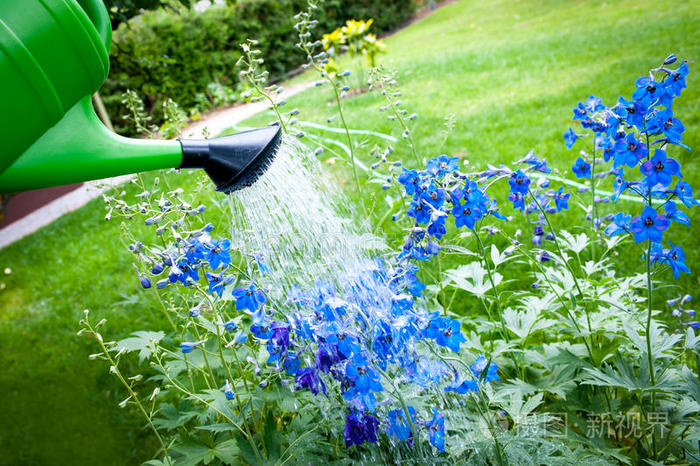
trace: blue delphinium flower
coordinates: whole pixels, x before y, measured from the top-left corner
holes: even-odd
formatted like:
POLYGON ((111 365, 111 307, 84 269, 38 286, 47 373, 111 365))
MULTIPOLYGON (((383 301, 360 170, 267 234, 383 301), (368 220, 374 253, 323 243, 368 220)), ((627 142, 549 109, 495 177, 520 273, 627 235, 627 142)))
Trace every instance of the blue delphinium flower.
POLYGON ((481 354, 471 366, 470 364, 470 368, 473 373, 475 377, 480 378, 484 377, 484 382, 497 381, 501 380, 497 374, 498 366, 492 361, 490 361, 481 354), (483 372, 488 368, 488 369, 482 377, 483 372))
POLYGON ((428 422, 429 434, 429 439, 431 444, 438 448, 439 451, 444 452, 445 448, 444 429, 444 418, 437 410, 433 409, 433 418, 429 424, 428 422))
POLYGON ((415 170, 408 170, 404 168, 398 178, 399 183, 404 186, 407 194, 412 195, 417 192, 420 181, 419 173, 415 170))
MULTIPOLYGON (((388 421, 387 434, 395 437, 401 440, 407 440, 412 438, 412 434, 411 429, 403 409, 395 409, 389 411, 387 414, 388 421)), ((409 405, 407 408, 413 422, 415 415, 415 409, 409 405)))
POLYGON ((666 156, 666 151, 660 149, 656 149, 655 154, 651 159, 640 165, 640 170, 646 177, 647 186, 652 187, 658 184, 665 186, 669 186, 672 181, 672 176, 680 176, 680 164, 675 160, 666 156))
POLYGON ((522 170, 518 170, 512 174, 509 180, 510 190, 511 193, 516 194, 527 195, 531 182, 530 178, 525 175, 522 170))
POLYGON ((195 348, 206 342, 206 340, 199 340, 201 341, 189 342, 183 342, 180 344, 181 352, 184 353, 188 353, 192 352, 195 348))
POLYGON ((574 115, 573 119, 576 120, 581 120, 587 117, 588 111, 586 107, 586 106, 579 102, 577 106, 573 110, 574 115))
POLYGON ((483 213, 478 206, 470 203, 466 203, 463 205, 458 202, 454 206, 452 213, 455 219, 455 226, 460 227, 465 226, 470 229, 474 228, 476 222, 483 217, 483 213))
POLYGON ((563 187, 560 187, 553 195, 557 211, 565 210, 568 209, 568 201, 570 197, 570 193, 563 193, 563 187))
POLYGON ((572 168, 573 173, 575 174, 577 178, 591 178, 591 165, 582 158, 580 156, 575 162, 572 168))
POLYGON ((575 143, 578 137, 578 136, 570 127, 563 135, 566 145, 567 149, 571 149, 575 143))
POLYGON ((685 255, 683 250, 677 245, 671 243, 671 249, 664 254, 665 261, 671 266, 675 279, 679 278, 680 273, 690 273, 689 267, 685 263, 685 255))
POLYGON ((643 158, 647 155, 647 147, 645 143, 638 141, 634 133, 629 133, 623 138, 617 140, 614 147, 615 153, 613 157, 613 167, 617 168, 624 165, 631 167, 635 167, 639 162, 643 158))
POLYGON ((233 296, 236 300, 236 309, 239 310, 246 309, 253 313, 258 310, 260 305, 266 302, 266 299, 262 291, 256 289, 254 285, 251 284, 247 289, 241 287, 237 288, 233 291, 233 296))
POLYGON ((610 238, 619 234, 623 234, 630 231, 629 223, 630 223, 632 216, 621 212, 615 215, 613 222, 609 224, 604 231, 610 238))
POLYGON ((235 396, 232 386, 229 381, 228 378, 225 382, 225 384, 223 389, 225 396, 227 400, 232 400, 235 396))
POLYGON ((377 433, 379 422, 377 418, 368 413, 363 413, 355 409, 351 409, 347 416, 344 432, 344 438, 347 448, 353 445, 360 445, 366 441, 372 443, 377 442, 377 433))
POLYGON ((428 328, 426 334, 428 337, 434 339, 438 345, 449 348, 456 353, 459 353, 460 349, 460 344, 466 340, 460 330, 460 322, 446 317, 436 317, 431 320, 428 328))
POLYGON ((678 222, 687 226, 690 226, 690 220, 687 214, 677 209, 676 203, 672 201, 668 201, 664 207, 667 216, 669 220, 678 222))
POLYGON ((630 224, 630 230, 633 234, 636 242, 642 242, 648 240, 659 243, 662 239, 662 232, 669 227, 670 223, 669 219, 665 215, 657 214, 656 210, 650 206, 645 206, 641 216, 633 218, 630 224))
POLYGON ((429 160, 426 165, 426 170, 430 175, 438 177, 442 177, 446 174, 451 173, 458 170, 458 157, 450 157, 446 155, 440 155, 439 157, 429 160))
POLYGON ((406 213, 406 215, 415 219, 416 223, 421 224, 428 224, 431 217, 430 208, 423 203, 422 199, 412 201, 406 213))
POLYGON ((205 256, 206 260, 208 261, 211 268, 215 270, 222 264, 227 265, 231 263, 230 251, 231 243, 227 238, 221 241, 212 241, 205 256))
POLYGON ((700 205, 700 202, 693 198, 693 190, 691 185, 685 181, 679 181, 674 189, 671 193, 681 200, 686 207, 690 208, 696 205, 700 205))
POLYGON ((689 72, 688 64, 684 61, 677 70, 672 70, 669 74, 663 81, 664 86, 667 88, 669 93, 675 97, 680 96, 682 89, 685 89, 687 87, 685 79, 689 72))

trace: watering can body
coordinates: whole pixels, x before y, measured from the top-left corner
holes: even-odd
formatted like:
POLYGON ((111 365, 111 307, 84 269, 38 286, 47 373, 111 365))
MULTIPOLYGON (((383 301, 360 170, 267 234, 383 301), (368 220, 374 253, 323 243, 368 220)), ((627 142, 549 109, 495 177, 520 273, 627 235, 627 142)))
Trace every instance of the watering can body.
POLYGON ((124 138, 107 129, 97 117, 91 104, 91 95, 98 90, 106 78, 109 70, 109 51, 112 30, 108 14, 102 0, 0 0, 0 128, 0 140, 4 146, 0 153, 0 193, 8 193, 164 168, 204 168, 220 190, 230 192, 257 178, 249 176, 272 158, 280 139, 278 126, 205 141, 199 140, 161 141, 124 138))

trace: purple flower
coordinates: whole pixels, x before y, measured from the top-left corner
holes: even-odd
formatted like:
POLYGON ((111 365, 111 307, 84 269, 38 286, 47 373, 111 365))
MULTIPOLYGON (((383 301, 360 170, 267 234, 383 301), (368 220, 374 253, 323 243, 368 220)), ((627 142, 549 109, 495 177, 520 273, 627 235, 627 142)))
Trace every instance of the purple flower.
POLYGON ((646 177, 647 186, 652 187, 658 184, 665 186, 669 186, 672 181, 672 176, 682 176, 680 173, 680 165, 676 160, 666 157, 666 152, 660 149, 656 149, 655 154, 651 159, 640 165, 640 170, 646 177))
POLYGON ((315 396, 321 391, 326 395, 326 387, 314 368, 306 367, 304 368, 300 368, 296 373, 295 381, 297 388, 308 388, 315 396))
POLYGON ((344 431, 344 437, 346 444, 346 449, 353 445, 360 445, 366 441, 372 443, 377 442, 377 433, 379 422, 373 415, 359 411, 355 409, 351 409, 346 419, 346 423, 344 431))
POLYGON ((652 242, 660 243, 662 239, 662 232, 669 227, 670 223, 669 219, 665 215, 657 214, 656 210, 650 206, 645 206, 642 215, 633 219, 630 223, 630 230, 634 235, 635 242, 642 242, 648 239, 652 242))

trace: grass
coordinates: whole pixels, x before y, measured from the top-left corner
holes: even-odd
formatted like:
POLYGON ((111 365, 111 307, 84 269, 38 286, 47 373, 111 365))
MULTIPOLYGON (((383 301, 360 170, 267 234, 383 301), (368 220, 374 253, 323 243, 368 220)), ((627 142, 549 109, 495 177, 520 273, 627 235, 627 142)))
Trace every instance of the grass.
MULTIPOLYGON (((566 151, 561 135, 570 124, 572 106, 593 92, 609 104, 620 95, 630 95, 634 79, 672 52, 691 61, 688 88, 675 106, 686 127, 686 142, 692 147, 700 147, 700 81, 696 64, 700 53, 700 16, 690 3, 646 0, 573 2, 549 0, 537 4, 504 0, 482 2, 465 0, 448 5, 386 40, 390 52, 383 58, 385 65, 396 71, 402 87, 404 107, 419 114, 413 132, 422 156, 437 155, 444 115, 455 114, 457 124, 441 152, 464 155, 477 168, 486 163, 507 163, 533 149, 560 170, 568 170, 577 153, 566 151)), ((0 276, 7 288, 0 292, 0 406, 5 427, 0 432, 0 464, 134 464, 148 458, 156 446, 133 413, 115 406, 125 397, 102 363, 88 360, 87 355, 95 351, 89 339, 75 337, 82 309, 89 308, 97 318, 107 317, 109 339, 160 324, 155 302, 140 290, 127 250, 119 240, 119 223, 104 223, 102 202, 97 200, 0 252, 0 270, 10 266, 12 274, 0 276)), ((377 109, 383 102, 377 92, 348 98, 345 105, 350 126, 400 135, 400 130, 377 109)), ((289 100, 289 108, 299 107, 302 120, 324 122, 333 112, 327 91, 308 91, 289 100)), ((685 247, 691 268, 700 266, 698 239, 682 226, 675 226, 672 238, 685 247)), ((679 150, 672 152, 682 162, 687 180, 700 188, 698 162, 692 154, 679 150)), ((328 170, 352 196, 352 186, 348 168, 337 163, 328 170)), ((680 283, 687 292, 699 288, 698 277, 684 277, 680 283)), ((573 213, 555 220, 564 224, 581 222, 573 213)), ((395 148, 412 167, 406 147, 399 142, 395 148)), ((260 115, 245 124, 254 125, 269 121, 270 115, 260 115)), ((361 160, 371 162, 366 145, 359 150, 361 160)), ((181 175, 176 182, 188 185, 190 178, 181 175)), ((379 203, 383 197, 378 189, 371 189, 379 203)), ((630 254, 629 265, 639 256, 630 254)), ((375 221, 383 212, 384 206, 374 216, 375 221)), ((690 218, 697 221, 697 209, 690 218)))

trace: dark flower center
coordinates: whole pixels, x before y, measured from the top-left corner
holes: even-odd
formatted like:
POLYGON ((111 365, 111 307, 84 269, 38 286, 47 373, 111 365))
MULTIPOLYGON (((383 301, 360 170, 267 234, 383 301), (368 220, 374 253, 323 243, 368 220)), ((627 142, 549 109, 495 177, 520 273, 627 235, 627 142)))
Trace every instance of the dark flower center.
POLYGON ((450 337, 452 334, 452 330, 453 329, 449 328, 444 331, 444 335, 447 337, 450 337))
POLYGON ((466 207, 464 211, 465 215, 469 216, 473 212, 471 212, 470 208, 466 207))
POLYGON ((632 142, 630 142, 627 147, 627 150, 630 151, 635 151, 637 147, 636 143, 632 142))
POLYGON ((438 195, 437 192, 432 192, 431 191, 430 196, 432 200, 436 200, 438 199, 438 195))
POLYGON ((251 290, 247 290, 246 292, 246 296, 250 296, 252 295, 252 291, 251 290))
POLYGON ((677 252, 673 251, 675 252, 671 253, 671 259, 673 260, 677 260, 678 257, 677 252))
POLYGON ((652 226, 654 225, 654 221, 651 217, 647 217, 644 221, 644 225, 648 227, 652 226))
POLYGON ((673 75, 673 79, 674 81, 678 81, 680 78, 681 77, 679 73, 674 73, 673 75))
POLYGON ((662 162, 663 161, 658 161, 654 167, 655 171, 662 171, 664 170, 664 166, 662 162))
POLYGON ((646 88, 647 91, 651 93, 654 93, 656 89, 656 88, 653 84, 649 84, 646 88))
POLYGON ((439 165, 441 169, 445 169, 447 166, 448 165, 444 162, 441 162, 439 165))
POLYGON ((219 254, 221 252, 221 248, 217 246, 218 247, 214 248, 213 253, 215 254, 219 254))
POLYGON ((633 106, 629 106, 631 107, 627 107, 627 112, 630 114, 634 114, 636 111, 635 107, 633 106))
POLYGON ((524 181, 525 180, 521 177, 517 177, 516 179, 516 183, 518 184, 522 184, 524 181))
POLYGON ((672 118, 669 118, 664 124, 665 128, 668 129, 672 127, 673 127, 673 125, 672 118))
POLYGON ((361 375, 365 374, 367 371, 363 366, 359 366, 357 369, 358 374, 361 375))

